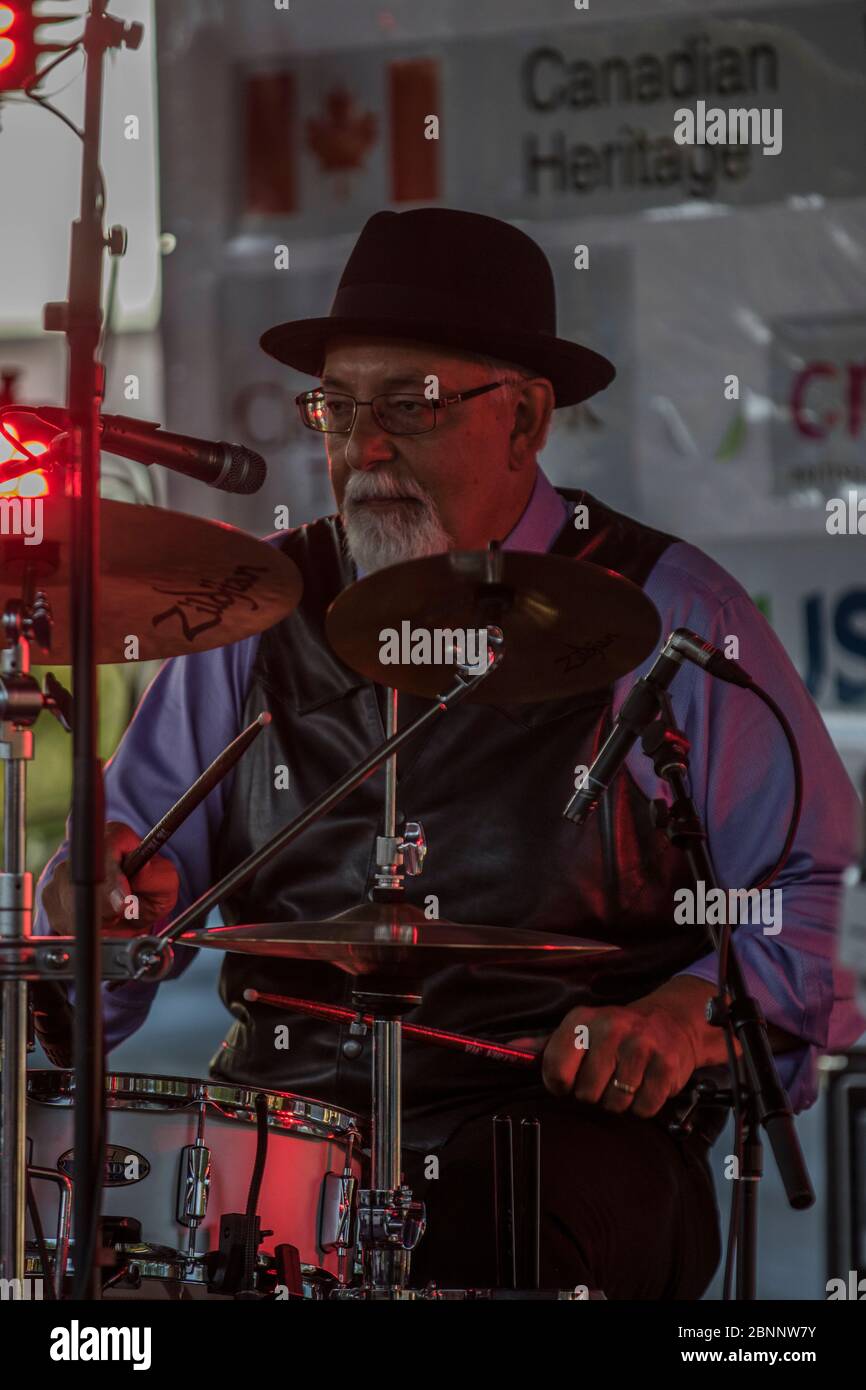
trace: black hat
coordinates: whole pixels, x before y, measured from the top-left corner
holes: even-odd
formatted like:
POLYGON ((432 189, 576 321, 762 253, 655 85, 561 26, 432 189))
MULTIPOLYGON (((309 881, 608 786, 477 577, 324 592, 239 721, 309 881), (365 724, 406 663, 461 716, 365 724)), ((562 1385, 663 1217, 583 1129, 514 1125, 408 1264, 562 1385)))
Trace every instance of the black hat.
POLYGON ((546 255, 533 239, 502 220, 454 209, 420 208, 399 213, 384 210, 373 215, 363 227, 344 270, 328 317, 298 320, 271 327, 259 340, 264 351, 279 361, 314 377, 322 374, 327 341, 344 332, 413 339, 495 357, 523 366, 552 381, 557 406, 575 405, 608 386, 616 374, 612 363, 591 349, 557 338, 554 281, 546 255))

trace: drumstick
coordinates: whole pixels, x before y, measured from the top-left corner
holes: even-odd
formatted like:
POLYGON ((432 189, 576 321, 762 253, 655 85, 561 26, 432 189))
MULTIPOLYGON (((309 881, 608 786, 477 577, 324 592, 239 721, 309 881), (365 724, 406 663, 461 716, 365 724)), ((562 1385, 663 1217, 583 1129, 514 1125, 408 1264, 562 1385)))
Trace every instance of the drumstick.
MULTIPOLYGON (((170 837, 235 765, 251 744, 271 721, 271 714, 264 711, 226 747, 145 836, 135 850, 122 857, 119 868, 130 881, 158 851, 170 837)), ((110 991, 117 989, 128 981, 119 979, 108 983, 105 988, 110 991)))
POLYGON ((137 847, 122 859, 120 867, 130 881, 144 866, 223 778, 271 720, 271 715, 264 711, 239 735, 230 743, 145 836, 137 847))
MULTIPOLYGON (((403 1030, 408 1034, 437 1045, 460 1050, 472 1055, 481 1055, 494 1060, 526 1066, 539 1062, 539 1054, 511 1048, 488 1041, 432 1028, 403 1023, 403 1030)), ((279 1008, 306 1013, 335 1023, 350 1022, 359 1017, 357 1011, 340 1006, 321 1003, 288 996, 275 995, 249 988, 244 991, 243 998, 249 1002, 260 1002, 279 1008)), ((370 1025, 374 1020, 372 1015, 362 1015, 363 1023, 370 1025)))

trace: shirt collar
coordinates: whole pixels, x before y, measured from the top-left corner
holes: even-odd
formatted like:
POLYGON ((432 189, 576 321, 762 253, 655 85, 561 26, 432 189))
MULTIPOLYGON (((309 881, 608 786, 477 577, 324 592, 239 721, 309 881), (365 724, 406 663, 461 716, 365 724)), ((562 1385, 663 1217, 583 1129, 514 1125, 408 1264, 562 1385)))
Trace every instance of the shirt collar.
POLYGON ((568 512, 568 506, 565 500, 555 489, 542 470, 538 466, 532 493, 521 516, 502 544, 502 549, 541 553, 548 551, 564 526, 568 512))

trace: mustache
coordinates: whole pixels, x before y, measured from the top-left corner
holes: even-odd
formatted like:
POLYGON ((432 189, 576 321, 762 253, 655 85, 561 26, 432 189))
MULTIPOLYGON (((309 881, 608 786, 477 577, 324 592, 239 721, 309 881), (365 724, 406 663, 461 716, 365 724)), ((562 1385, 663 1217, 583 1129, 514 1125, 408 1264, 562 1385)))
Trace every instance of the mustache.
POLYGON ((413 498, 426 505, 430 504, 430 496, 420 484, 408 479, 400 479, 392 475, 381 473, 354 473, 347 481, 343 502, 344 508, 350 508, 367 500, 374 500, 407 497, 413 498))

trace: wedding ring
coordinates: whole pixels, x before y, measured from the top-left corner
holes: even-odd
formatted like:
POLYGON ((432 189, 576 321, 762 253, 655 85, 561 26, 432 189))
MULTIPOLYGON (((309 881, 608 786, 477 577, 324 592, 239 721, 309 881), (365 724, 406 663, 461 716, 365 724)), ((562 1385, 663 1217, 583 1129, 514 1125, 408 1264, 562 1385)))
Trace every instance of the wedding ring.
POLYGON ((612 1080, 612 1084, 615 1088, 632 1095, 636 1093, 637 1088, 621 1081, 614 1077, 612 1080))

